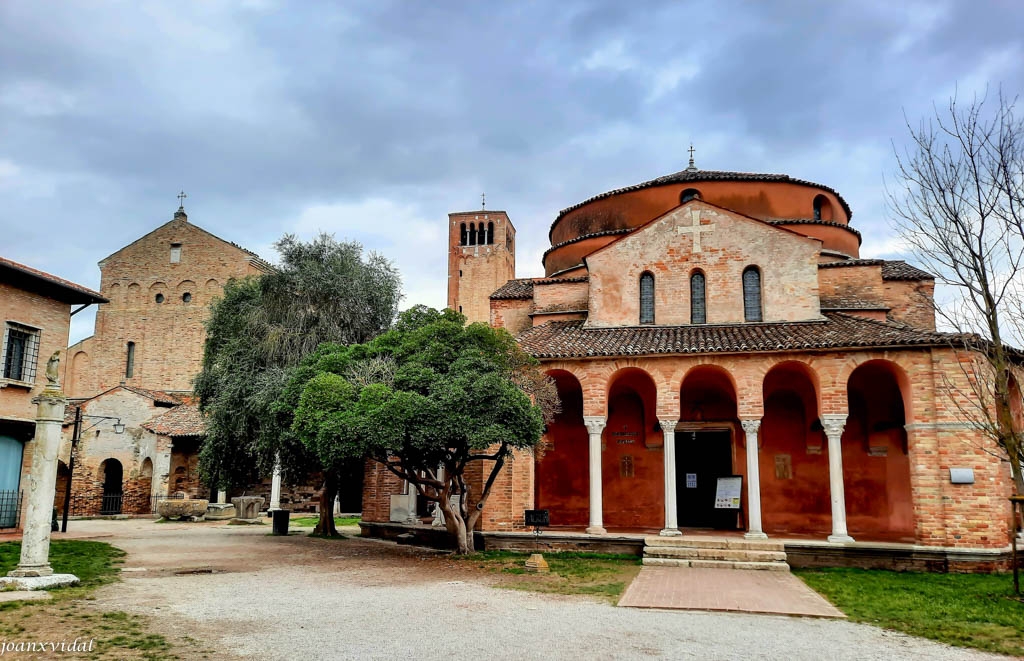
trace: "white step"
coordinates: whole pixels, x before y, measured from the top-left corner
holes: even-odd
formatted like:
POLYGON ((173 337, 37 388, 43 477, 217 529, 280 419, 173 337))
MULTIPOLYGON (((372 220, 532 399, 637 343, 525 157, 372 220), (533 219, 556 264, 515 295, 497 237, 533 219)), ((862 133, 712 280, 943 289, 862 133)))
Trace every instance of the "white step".
POLYGON ((652 557, 645 556, 642 561, 643 566, 663 566, 705 568, 736 569, 774 571, 790 571, 789 565, 784 562, 739 562, 719 560, 710 560, 652 557))
POLYGON ((701 548, 691 548, 672 546, 647 546, 644 550, 645 557, 655 557, 685 559, 701 559, 740 562, 786 562, 786 556, 785 551, 769 551, 738 549, 701 548))

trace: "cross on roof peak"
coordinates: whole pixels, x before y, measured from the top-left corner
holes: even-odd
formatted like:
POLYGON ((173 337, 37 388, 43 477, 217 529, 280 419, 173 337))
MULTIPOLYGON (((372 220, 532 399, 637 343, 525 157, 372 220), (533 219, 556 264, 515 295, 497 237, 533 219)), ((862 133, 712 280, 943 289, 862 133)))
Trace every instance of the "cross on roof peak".
POLYGON ((695 150, 692 141, 688 150, 689 154, 689 163, 686 171, 696 171, 697 169, 695 165, 694 158, 694 154, 695 150))

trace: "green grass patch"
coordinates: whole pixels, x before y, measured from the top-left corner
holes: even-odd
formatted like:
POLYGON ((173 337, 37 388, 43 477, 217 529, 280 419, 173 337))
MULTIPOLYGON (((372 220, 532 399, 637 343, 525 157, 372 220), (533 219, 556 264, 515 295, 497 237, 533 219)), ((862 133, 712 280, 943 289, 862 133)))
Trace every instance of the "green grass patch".
MULTIPOLYGON (((290 518, 289 525, 295 527, 315 527, 319 522, 319 516, 302 516, 290 518)), ((335 526, 337 527, 358 525, 362 517, 335 517, 335 526)))
MULTIPOLYGON (((82 592, 116 580, 125 552, 106 543, 80 540, 53 540, 50 546, 49 559, 55 573, 72 573, 82 581, 78 587, 62 589, 77 596, 82 592)), ((0 575, 4 575, 16 567, 20 559, 21 547, 20 542, 0 543, 0 575)))
POLYGON ((950 644, 1017 656, 1024 656, 1024 601, 1013 594, 1012 577, 1007 574, 943 574, 850 569, 794 570, 804 581, 831 601, 854 621, 862 622, 950 644))
POLYGON ((547 593, 593 595, 615 602, 640 569, 642 560, 639 556, 582 552, 545 552, 544 557, 551 569, 547 574, 528 572, 524 566, 530 554, 510 551, 486 551, 467 556, 453 556, 463 561, 474 564, 478 567, 502 574, 507 579, 500 582, 498 587, 547 593))

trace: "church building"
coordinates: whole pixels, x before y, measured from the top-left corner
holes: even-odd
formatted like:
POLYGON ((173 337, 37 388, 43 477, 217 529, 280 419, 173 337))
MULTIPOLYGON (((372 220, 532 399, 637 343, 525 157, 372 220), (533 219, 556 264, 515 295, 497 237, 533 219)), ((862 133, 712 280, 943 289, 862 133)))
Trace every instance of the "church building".
MULTIPOLYGON (((953 346, 953 336, 936 331, 933 276, 903 261, 860 258, 861 235, 852 225, 848 201, 830 187, 782 175, 700 170, 691 164, 679 172, 598 195, 559 212, 551 225, 542 278, 515 279, 515 229, 504 211, 459 212, 449 216, 449 306, 476 320, 507 329, 557 383, 563 410, 547 428, 542 452, 517 458, 503 472, 481 519, 482 533, 523 530, 525 509, 549 510, 551 530, 599 538, 627 532, 669 536, 707 530, 755 539, 802 540, 815 548, 898 545, 902 549, 931 549, 949 561, 984 563, 1005 553, 1009 543, 1011 469, 990 440, 960 416, 956 399, 968 396, 963 350, 953 346)), ((387 521, 402 487, 378 469, 368 468, 363 521, 387 521)))

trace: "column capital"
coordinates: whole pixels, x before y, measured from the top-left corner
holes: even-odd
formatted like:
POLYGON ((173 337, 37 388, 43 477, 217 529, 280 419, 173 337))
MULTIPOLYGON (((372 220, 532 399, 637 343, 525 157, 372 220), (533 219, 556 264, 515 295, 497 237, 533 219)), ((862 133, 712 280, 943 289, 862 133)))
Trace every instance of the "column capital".
POLYGON ((830 437, 834 436, 841 437, 844 430, 846 421, 848 416, 845 414, 822 414, 820 417, 826 436, 830 437))
POLYGON ((659 423, 664 433, 665 432, 674 432, 676 427, 678 423, 678 419, 659 419, 659 423))
POLYGON ((761 423, 761 419, 744 419, 740 421, 743 429, 747 434, 754 434, 758 433, 761 423))
POLYGON ((585 426, 586 426, 590 434, 601 434, 607 423, 605 416, 583 416, 585 426))

